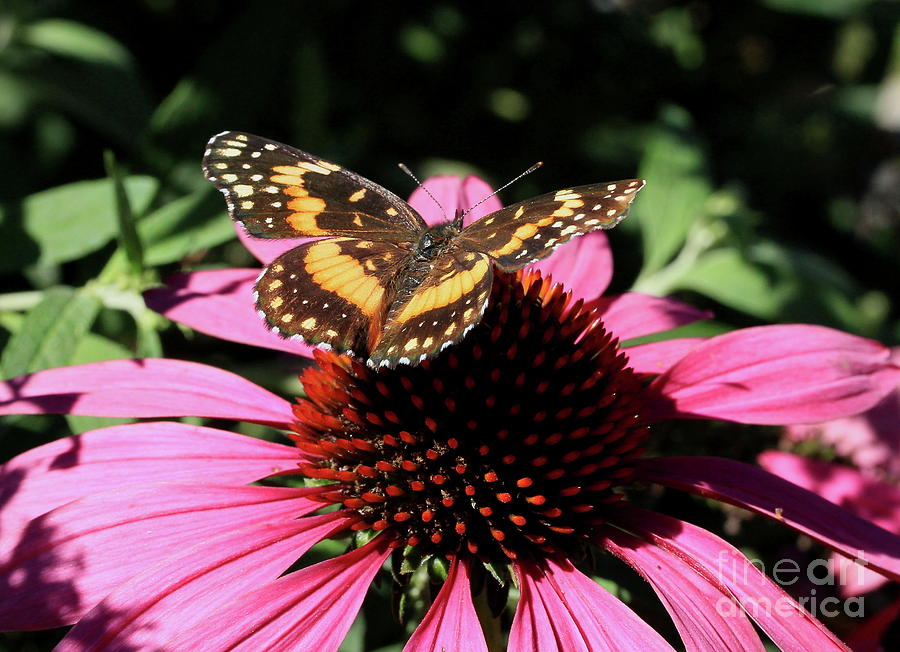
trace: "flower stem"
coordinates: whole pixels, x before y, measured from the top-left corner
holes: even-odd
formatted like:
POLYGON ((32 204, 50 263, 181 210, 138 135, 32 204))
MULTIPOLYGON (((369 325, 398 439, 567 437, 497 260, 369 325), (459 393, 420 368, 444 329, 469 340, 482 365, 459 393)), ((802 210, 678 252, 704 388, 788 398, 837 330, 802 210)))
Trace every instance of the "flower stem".
POLYGON ((494 617, 491 609, 488 603, 487 596, 488 592, 486 586, 480 592, 473 596, 474 606, 483 631, 489 652, 501 652, 505 649, 504 642, 504 638, 499 617, 494 617))

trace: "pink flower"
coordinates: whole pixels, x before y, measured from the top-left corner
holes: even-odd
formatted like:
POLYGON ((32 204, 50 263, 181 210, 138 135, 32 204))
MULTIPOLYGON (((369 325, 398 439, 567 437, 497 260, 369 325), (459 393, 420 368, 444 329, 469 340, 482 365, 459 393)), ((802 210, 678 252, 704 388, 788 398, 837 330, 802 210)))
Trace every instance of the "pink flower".
MULTIPOLYGON (((792 442, 816 439, 827 445, 832 445, 838 454, 849 459, 859 469, 872 477, 895 481, 900 479, 900 385, 880 402, 870 409, 862 413, 810 425, 792 425, 784 429, 785 438, 792 442)), ((892 355, 894 362, 900 362, 900 347, 893 349, 892 355)))
MULTIPOLYGON (((623 484, 656 483, 738 505, 774 519, 846 555, 864 549, 873 568, 892 578, 900 577, 900 539, 809 491, 750 465, 713 457, 648 458, 642 450, 651 422, 674 419, 722 419, 744 423, 787 424, 838 418, 870 408, 896 386, 900 372, 881 344, 821 327, 794 325, 752 328, 705 340, 685 339, 618 349, 617 342, 702 319, 705 314, 675 301, 633 294, 598 298, 610 278, 611 259, 604 234, 594 234, 567 245, 539 266, 589 302, 593 313, 536 274, 499 275, 483 323, 459 345, 416 367, 374 370, 344 357, 320 354, 303 376, 306 397, 293 404, 229 372, 178 360, 122 360, 43 371, 0 385, 0 413, 58 413, 157 418, 196 416, 269 424, 287 431, 296 446, 270 443, 212 428, 160 420, 105 428, 40 446, 8 462, 0 472, 0 625, 4 629, 36 629, 76 623, 58 649, 335 650, 346 634, 374 577, 388 558, 419 551, 449 558, 447 580, 407 645, 408 650, 488 649, 473 605, 472 582, 484 583, 483 559, 511 568, 522 591, 509 634, 510 650, 671 649, 634 611, 573 566, 573 553, 591 545, 607 550, 638 571, 656 591, 689 649, 763 649, 750 618, 782 649, 845 649, 833 635, 724 540, 690 523, 639 508, 620 493, 623 484), (284 574, 315 542, 356 531, 371 539, 346 554, 284 574), (303 488, 252 485, 259 480, 308 476, 334 483, 303 488), (315 514, 327 502, 338 509, 315 514)), ((218 337, 303 355, 309 350, 266 332, 252 311, 251 288, 257 269, 200 272, 181 276, 149 298, 166 316, 218 337)), ((481 180, 440 178, 428 182, 449 215, 488 193, 481 180)), ((254 241, 247 244, 265 262, 286 244, 254 241)), ((432 221, 437 209, 416 192, 411 202, 432 221)), ((496 199, 478 208, 496 209, 496 199)))
MULTIPOLYGON (((857 470, 843 465, 827 463, 784 452, 767 451, 759 456, 759 463, 765 469, 821 496, 827 500, 891 532, 900 535, 900 488, 868 477, 857 470)), ((854 555, 849 559, 836 551, 831 557, 832 575, 839 579, 838 590, 843 597, 855 597, 874 590, 884 585, 888 578, 855 561, 860 556, 854 555)))

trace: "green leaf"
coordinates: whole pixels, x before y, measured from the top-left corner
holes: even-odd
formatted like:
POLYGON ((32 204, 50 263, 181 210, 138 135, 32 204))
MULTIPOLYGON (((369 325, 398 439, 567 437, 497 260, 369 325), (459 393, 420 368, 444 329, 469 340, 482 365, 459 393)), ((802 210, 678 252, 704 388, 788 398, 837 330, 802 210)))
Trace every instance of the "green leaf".
POLYGON ((46 19, 22 26, 17 35, 21 41, 55 54, 100 64, 119 66, 129 66, 133 63, 130 53, 117 41, 105 33, 78 22, 62 19, 46 19))
POLYGON ((146 244, 145 261, 148 266, 157 266, 177 261, 192 253, 221 244, 235 238, 232 222, 223 211, 221 197, 218 193, 205 188, 166 204, 139 221, 137 229, 142 241, 146 244))
POLYGON ((91 327, 100 308, 99 300, 84 291, 66 287, 56 287, 46 291, 41 302, 30 311, 18 331, 12 336, 0 358, 0 368, 5 379, 40 370, 69 364, 78 343, 91 327))
POLYGON ((136 229, 134 215, 123 183, 121 170, 117 164, 113 151, 107 150, 104 154, 104 162, 107 173, 111 180, 113 185, 120 242, 134 275, 139 276, 144 270, 144 256, 142 243, 136 229))
POLYGON ((724 305, 764 319, 772 319, 776 317, 784 296, 784 291, 779 292, 769 275, 761 268, 748 262, 737 249, 729 248, 721 248, 704 253, 690 269, 683 273, 676 283, 679 288, 694 290, 714 299, 724 305))
MULTIPOLYGON (((70 360, 70 364, 83 364, 102 361, 133 358, 132 353, 127 348, 112 340, 94 333, 87 333, 79 342, 70 360)), ((66 415, 66 419, 73 434, 77 434, 104 427, 134 422, 134 419, 72 415, 66 415)))
MULTIPOLYGON (((28 265, 46 266, 71 261, 98 250, 108 243, 118 232, 112 181, 108 179, 77 182, 53 188, 30 195, 19 203, 4 205, 0 211, 0 272, 15 272, 28 265)), ((136 215, 145 212, 157 189, 158 183, 154 178, 143 176, 132 176, 123 181, 130 203, 136 215)))
POLYGON ((638 176, 647 180, 647 184, 635 201, 632 221, 638 224, 642 232, 644 256, 642 276, 650 275, 662 268, 682 245, 693 222, 704 214, 704 205, 711 192, 711 187, 705 175, 705 158, 691 131, 691 119, 685 111, 671 105, 664 109, 661 119, 664 124, 649 140, 638 176))

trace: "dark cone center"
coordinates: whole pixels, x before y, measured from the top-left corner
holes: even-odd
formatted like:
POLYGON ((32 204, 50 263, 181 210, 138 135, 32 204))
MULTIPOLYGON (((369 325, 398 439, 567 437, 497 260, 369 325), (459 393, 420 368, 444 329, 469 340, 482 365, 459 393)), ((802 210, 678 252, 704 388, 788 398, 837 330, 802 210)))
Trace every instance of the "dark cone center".
POLYGON ((567 309, 569 297, 537 276, 498 274, 483 320, 462 343, 417 366, 372 370, 358 362, 331 354, 318 355, 320 368, 307 371, 302 378, 308 397, 295 406, 297 446, 322 460, 300 465, 306 475, 337 482, 323 497, 356 512, 362 519, 355 527, 391 531, 402 541, 425 552, 452 554, 467 551, 486 560, 553 554, 588 538, 604 519, 605 509, 622 496, 613 489, 628 481, 647 434, 640 417, 641 401, 640 383, 595 313, 583 310, 580 301, 567 309))

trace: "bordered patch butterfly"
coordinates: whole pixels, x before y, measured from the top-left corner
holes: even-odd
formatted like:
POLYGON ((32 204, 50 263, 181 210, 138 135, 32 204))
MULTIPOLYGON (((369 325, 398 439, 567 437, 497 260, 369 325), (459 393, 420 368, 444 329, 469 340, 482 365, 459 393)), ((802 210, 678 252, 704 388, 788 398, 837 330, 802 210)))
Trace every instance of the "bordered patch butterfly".
POLYGON ((511 272, 548 255, 557 245, 595 229, 610 229, 623 219, 643 180, 629 180, 575 187, 543 195, 497 210, 462 229, 462 216, 431 228, 409 204, 375 183, 318 157, 270 140, 241 132, 224 132, 211 138, 202 163, 205 175, 225 196, 230 214, 250 235, 261 238, 321 237, 285 252, 265 268, 256 285, 258 311, 274 332, 324 347, 366 356, 372 365, 414 364, 458 341, 480 320, 490 293, 494 265, 511 272))

